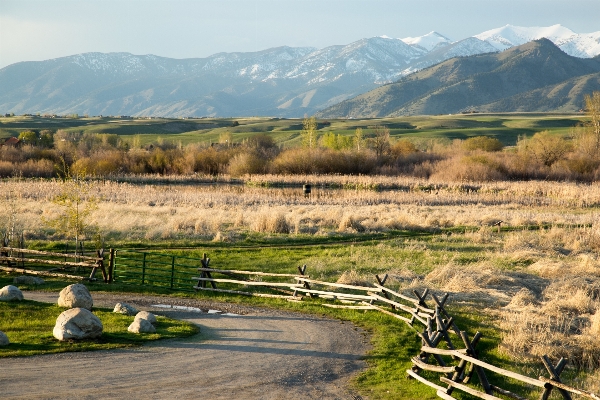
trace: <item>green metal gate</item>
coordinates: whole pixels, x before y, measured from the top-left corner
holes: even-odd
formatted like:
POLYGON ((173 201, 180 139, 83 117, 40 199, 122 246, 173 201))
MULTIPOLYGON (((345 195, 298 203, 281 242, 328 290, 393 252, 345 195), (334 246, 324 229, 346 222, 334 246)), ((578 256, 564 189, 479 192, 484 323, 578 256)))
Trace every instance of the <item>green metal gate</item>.
POLYGON ((191 278, 198 275, 197 268, 202 266, 201 259, 178 256, 160 253, 129 250, 115 250, 113 273, 113 280, 118 283, 136 285, 144 285, 169 289, 179 291, 194 291, 193 287, 195 283, 191 278))

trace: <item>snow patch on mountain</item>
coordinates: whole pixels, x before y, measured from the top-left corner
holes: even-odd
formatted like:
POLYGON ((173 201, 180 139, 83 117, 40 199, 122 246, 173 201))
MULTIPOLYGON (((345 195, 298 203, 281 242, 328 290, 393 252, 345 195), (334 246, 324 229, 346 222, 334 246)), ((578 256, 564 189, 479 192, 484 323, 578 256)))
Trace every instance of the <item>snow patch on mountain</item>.
POLYGON ((522 27, 509 25, 484 32, 474 36, 474 37, 487 42, 491 44, 499 50, 502 51, 514 46, 518 46, 537 39, 546 38, 558 45, 572 38, 576 34, 569 29, 558 24, 548 27, 522 27))
POLYGON ((434 31, 433 31, 425 35, 417 37, 409 37, 401 39, 400 40, 409 45, 428 51, 432 50, 441 44, 449 44, 453 42, 450 39, 434 31))
POLYGON ((521 45, 534 40, 545 38, 551 41, 566 53, 572 56, 584 58, 590 58, 600 54, 600 31, 592 33, 582 34, 578 34, 559 24, 547 27, 521 27, 509 25, 499 28, 490 30, 474 36, 474 37, 487 42, 500 51, 506 50, 511 47, 521 45))

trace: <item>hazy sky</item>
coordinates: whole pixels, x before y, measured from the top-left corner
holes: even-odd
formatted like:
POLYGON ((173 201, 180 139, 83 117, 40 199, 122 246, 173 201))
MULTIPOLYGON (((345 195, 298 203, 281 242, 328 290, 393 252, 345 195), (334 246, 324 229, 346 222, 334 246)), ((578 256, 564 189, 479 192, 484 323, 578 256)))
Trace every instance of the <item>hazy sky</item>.
POLYGON ((362 38, 385 35, 396 38, 423 35, 434 30, 456 41, 507 24, 521 26, 546 26, 561 24, 579 34, 600 31, 600 0, 122 0, 0 0, 0 68, 16 62, 42 60, 87 52, 129 52, 135 54, 151 54, 175 58, 205 57, 218 52, 255 51, 283 45, 294 46, 308 46, 320 48, 336 44, 347 44, 362 38))

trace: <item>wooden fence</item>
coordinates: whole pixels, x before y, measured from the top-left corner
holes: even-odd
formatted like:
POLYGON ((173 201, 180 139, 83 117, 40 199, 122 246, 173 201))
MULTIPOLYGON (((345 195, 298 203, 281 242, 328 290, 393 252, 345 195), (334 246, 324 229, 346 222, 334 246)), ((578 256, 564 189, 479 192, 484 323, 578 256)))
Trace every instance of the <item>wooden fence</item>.
POLYGON ((96 257, 31 250, 4 246, 0 248, 0 263, 6 263, 6 267, 0 265, 0 270, 37 275, 46 275, 77 279, 93 279, 97 270, 101 271, 105 282, 113 282, 113 267, 116 280, 124 283, 160 285, 176 290, 209 291, 250 296, 281 298, 291 301, 300 301, 304 299, 319 298, 333 301, 322 305, 327 307, 369 310, 380 312, 402 321, 415 330, 422 343, 419 354, 412 358, 412 368, 406 371, 407 375, 436 390, 438 397, 445 399, 453 399, 452 394, 457 390, 482 399, 500 399, 504 398, 524 400, 522 396, 510 390, 491 384, 488 378, 490 374, 519 382, 525 386, 524 391, 530 392, 536 389, 540 391, 540 399, 546 400, 555 389, 565 399, 571 399, 571 393, 590 399, 600 400, 599 395, 572 387, 562 382, 560 376, 566 365, 566 359, 560 359, 554 366, 545 355, 541 359, 549 375, 533 378, 498 367, 483 361, 477 347, 482 335, 479 331, 471 338, 466 331, 460 329, 446 309, 449 294, 439 297, 426 289, 421 293, 414 291, 408 294, 395 291, 385 286, 388 277, 375 275, 377 284, 361 286, 313 280, 306 272, 306 265, 298 268, 298 273, 280 274, 257 271, 225 270, 210 267, 210 260, 205 253, 202 259, 198 259, 128 250, 110 251, 110 264, 107 272, 104 266, 104 250, 97 251, 96 257), (89 277, 67 274, 66 270, 92 270, 89 277), (32 266, 53 266, 52 272, 25 268, 25 263, 32 266), (190 280, 197 282, 190 290, 190 280), (476 374, 478 384, 472 383, 476 374), (193 268, 200 276, 192 273, 193 268))
POLYGON ((72 254, 41 251, 4 246, 0 248, 0 262, 7 266, 0 266, 0 270, 25 274, 58 277, 70 279, 84 280, 82 279, 95 280, 96 271, 101 270, 104 282, 108 282, 109 278, 105 266, 103 249, 97 251, 95 257, 78 254, 72 254), (38 268, 51 266, 50 270, 38 268), (86 275, 80 275, 83 271, 86 275), (28 268, 24 267, 27 262, 28 268))
POLYGON ((471 338, 466 331, 460 329, 445 307, 450 295, 438 296, 426 289, 421 293, 414 291, 409 295, 385 287, 388 276, 375 276, 377 283, 372 286, 359 286, 315 280, 306 275, 306 266, 298 267, 299 274, 275 274, 255 271, 223 270, 208 267, 210 260, 205 253, 199 277, 192 277, 198 283, 193 289, 254 296, 275 297, 296 301, 318 297, 335 302, 322 304, 327 307, 369 310, 374 310, 399 319, 415 330, 422 343, 420 352, 411 359, 413 366, 405 372, 408 376, 436 390, 437 396, 443 399, 454 399, 453 392, 459 391, 481 399, 508 399, 525 400, 523 396, 505 388, 490 383, 490 374, 518 382, 523 386, 523 391, 529 393, 536 389, 540 391, 540 399, 547 400, 554 389, 565 399, 570 400, 572 394, 596 400, 600 400, 599 395, 570 386, 561 381, 560 376, 566 365, 566 359, 560 359, 554 366, 546 355, 541 358, 549 376, 530 377, 498 367, 481 360, 477 347, 482 335, 479 331, 471 338), (248 291, 252 288, 260 287, 286 293, 279 294, 248 291), (247 289, 217 288, 217 284, 240 285, 247 289), (265 277, 278 280, 265 281, 265 277), (476 374, 478 384, 473 382, 476 374), (221 278, 212 275, 226 276, 221 278))

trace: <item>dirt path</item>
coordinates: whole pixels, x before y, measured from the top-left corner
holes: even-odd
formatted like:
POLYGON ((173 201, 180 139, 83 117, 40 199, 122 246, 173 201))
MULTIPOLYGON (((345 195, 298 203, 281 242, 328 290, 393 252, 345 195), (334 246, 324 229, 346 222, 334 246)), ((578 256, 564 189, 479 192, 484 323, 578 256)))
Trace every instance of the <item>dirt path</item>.
MULTIPOLYGON (((187 320, 200 326, 201 333, 190 338, 160 341, 134 349, 38 356, 25 358, 5 358, 1 360, 0 389, 3 399, 97 399, 101 398, 124 399, 204 398, 217 399, 352 399, 359 398, 348 389, 348 379, 366 365, 361 359, 367 349, 367 339, 364 333, 348 323, 300 314, 227 305, 219 308, 239 315, 224 315, 150 307, 153 303, 218 308, 218 304, 210 304, 200 301, 178 300, 167 297, 153 298, 130 296, 116 300, 117 296, 93 294, 95 306, 112 307, 120 300, 134 305, 139 309, 149 310, 168 317, 187 320)), ((24 292, 24 298, 41 301, 56 301, 58 295, 35 292, 24 292)))

